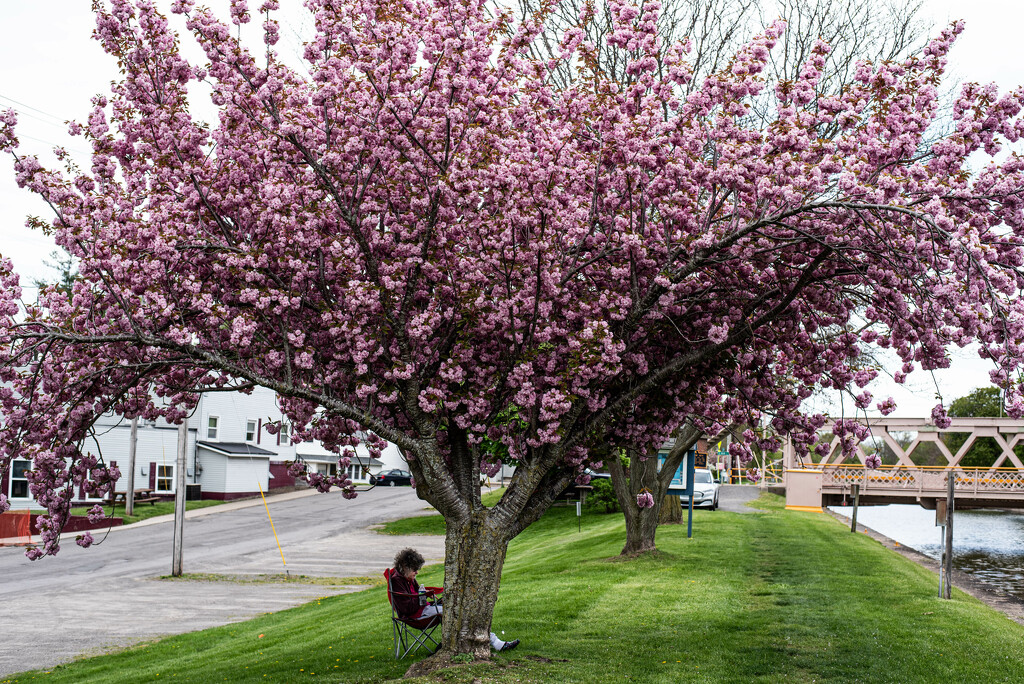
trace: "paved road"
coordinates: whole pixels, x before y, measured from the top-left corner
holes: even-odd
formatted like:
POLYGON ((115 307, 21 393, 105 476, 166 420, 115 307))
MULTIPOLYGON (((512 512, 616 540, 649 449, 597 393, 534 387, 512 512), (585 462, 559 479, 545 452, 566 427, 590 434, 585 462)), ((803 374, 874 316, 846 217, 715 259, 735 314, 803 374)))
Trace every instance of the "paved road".
POLYGON ((719 493, 719 508, 722 510, 739 513, 754 513, 759 510, 746 505, 746 503, 760 497, 761 490, 757 486, 747 485, 721 485, 719 493))
MULTIPOLYGON (((321 596, 355 591, 361 588, 290 584, 161 581, 158 576, 170 574, 173 530, 169 519, 154 519, 113 531, 96 547, 81 550, 67 537, 58 556, 29 563, 20 547, 0 547, 0 601, 8 626, 0 643, 0 675, 45 667, 149 639, 245 620, 260 614, 294 606, 321 596)), ((373 489, 348 502, 337 493, 317 494, 306 491, 267 498, 289 573, 332 577, 376 575, 391 564, 396 549, 414 544, 429 561, 444 559, 443 537, 407 537, 384 536, 366 530, 367 526, 424 512, 427 506, 407 487, 373 489)), ((191 573, 263 574, 281 572, 285 569, 261 501, 189 511, 184 536, 184 572, 191 573)))

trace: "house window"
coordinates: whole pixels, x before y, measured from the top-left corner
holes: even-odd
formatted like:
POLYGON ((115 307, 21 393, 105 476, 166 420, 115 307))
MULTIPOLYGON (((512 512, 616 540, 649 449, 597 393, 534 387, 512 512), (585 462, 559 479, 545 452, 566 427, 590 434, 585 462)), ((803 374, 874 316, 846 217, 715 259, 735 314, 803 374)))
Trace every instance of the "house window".
POLYGON ((207 437, 209 439, 218 439, 218 433, 219 417, 215 416, 209 416, 208 420, 207 437))
POLYGON ((280 424, 279 437, 279 444, 284 445, 290 445, 290 424, 283 422, 280 424))
POLYGON ((252 419, 246 420, 245 442, 253 442, 256 440, 257 426, 257 421, 252 419))
POLYGON ((174 470, 174 465, 157 465, 156 482, 156 487, 157 491, 169 492, 173 490, 174 470))
POLYGON ((11 477, 11 490, 10 494, 11 498, 29 498, 29 491, 27 474, 31 467, 31 462, 28 460, 15 459, 12 464, 11 477))

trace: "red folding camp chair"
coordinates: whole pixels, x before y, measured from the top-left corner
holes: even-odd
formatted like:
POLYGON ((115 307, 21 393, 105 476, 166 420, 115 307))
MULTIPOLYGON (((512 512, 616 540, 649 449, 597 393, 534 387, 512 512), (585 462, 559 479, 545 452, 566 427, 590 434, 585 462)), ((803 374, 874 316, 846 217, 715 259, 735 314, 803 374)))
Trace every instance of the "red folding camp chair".
POLYGON ((443 592, 443 588, 435 587, 423 587, 426 593, 418 594, 410 594, 403 592, 394 591, 392 587, 392 578, 396 574, 394 568, 389 568, 384 571, 387 585, 388 598, 391 608, 392 618, 394 651, 396 659, 401 659, 413 651, 423 648, 432 653, 440 644, 439 640, 434 638, 434 633, 441 623, 441 615, 435 615, 424 618, 403 618, 398 615, 393 598, 395 596, 416 596, 429 605, 434 605, 437 601, 437 595, 443 592))

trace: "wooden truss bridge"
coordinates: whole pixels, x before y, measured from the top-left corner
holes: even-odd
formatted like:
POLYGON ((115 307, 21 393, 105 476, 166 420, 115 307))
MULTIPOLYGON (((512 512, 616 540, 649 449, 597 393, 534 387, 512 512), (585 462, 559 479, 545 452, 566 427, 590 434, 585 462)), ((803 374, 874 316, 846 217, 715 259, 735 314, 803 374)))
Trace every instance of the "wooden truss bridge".
POLYGON ((870 469, 864 465, 867 455, 861 445, 851 458, 844 457, 840 441, 833 439, 826 454, 817 461, 798 458, 792 445, 787 442, 783 454, 787 508, 801 510, 821 510, 822 506, 851 504, 854 485, 858 486, 860 504, 916 503, 933 510, 937 501, 946 499, 949 477, 953 478, 957 508, 1024 508, 1024 462, 1014 451, 1015 446, 1024 445, 1024 420, 1005 418, 955 418, 949 427, 940 429, 924 419, 902 418, 879 418, 861 421, 870 429, 876 450, 885 445, 897 460, 896 464, 870 469), (981 438, 991 438, 1001 452, 992 466, 979 468, 959 465, 974 444, 981 438), (946 461, 937 465, 918 465, 913 458, 925 450, 925 444, 933 444, 926 449, 946 461), (954 454, 943 437, 952 433, 967 435, 962 445, 954 454), (917 435, 907 444, 906 435, 917 435))

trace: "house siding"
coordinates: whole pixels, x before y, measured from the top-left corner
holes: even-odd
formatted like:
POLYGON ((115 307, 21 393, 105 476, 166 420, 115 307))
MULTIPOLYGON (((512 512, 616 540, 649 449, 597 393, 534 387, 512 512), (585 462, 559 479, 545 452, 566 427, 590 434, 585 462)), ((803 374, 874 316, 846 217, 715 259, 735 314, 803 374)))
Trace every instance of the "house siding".
POLYGON ((199 462, 202 469, 200 480, 203 499, 213 493, 225 491, 226 475, 226 457, 204 448, 200 447, 198 453, 199 462))
POLYGON ((227 464, 226 493, 251 495, 258 494, 261 490, 265 492, 268 487, 269 457, 251 458, 230 457, 227 464))
POLYGON ((278 444, 279 440, 264 433, 268 424, 279 421, 284 417, 277 404, 277 396, 274 391, 263 388, 256 388, 249 396, 238 393, 217 393, 204 395, 197 412, 199 421, 198 425, 201 431, 200 441, 221 442, 245 442, 245 429, 247 420, 257 421, 257 435, 250 443, 278 454, 281 458, 276 460, 294 460, 294 447, 289 444, 278 444), (218 434, 216 439, 208 439, 206 431, 210 415, 219 417, 218 434))
MULTIPOLYGON (((188 423, 186 482, 200 485, 202 498, 229 499, 258 494, 260 489, 268 491, 272 482, 275 488, 297 484, 286 472, 287 462, 296 460, 296 447, 288 440, 281 441, 279 434, 264 435, 267 425, 281 420, 283 416, 277 405, 277 394, 271 390, 258 388, 248 395, 234 392, 204 394, 188 423), (215 447, 219 443, 245 444, 246 424, 251 419, 259 427, 250 445, 271 454, 224 454, 198 445, 196 441, 206 441, 215 447), (208 436, 210 416, 218 417, 216 437, 208 436)), ((176 464, 178 428, 162 420, 152 421, 139 420, 136 454, 135 486, 156 490, 158 466, 176 464)), ((129 443, 131 432, 131 421, 110 413, 97 418, 97 437, 84 445, 84 451, 100 456, 109 464, 115 462, 120 465, 121 477, 115 486, 117 491, 126 491, 129 443)), ((325 469, 337 463, 337 456, 329 453, 317 443, 300 445, 309 453, 305 458, 325 469)), ((388 445, 381 457, 382 465, 372 467, 372 472, 394 468, 408 469, 406 462, 396 445, 388 445)), ((31 498, 11 499, 12 509, 29 508, 37 505, 31 498)), ((10 472, 4 472, 0 481, 0 491, 9 495, 11 486, 10 472)), ((178 479, 175 475, 170 491, 160 491, 163 496, 171 495, 178 479)), ((358 456, 369 456, 365 447, 358 447, 358 456)))
MULTIPOLYGON (((135 487, 147 486, 151 489, 156 489, 156 465, 175 465, 177 461, 178 427, 159 423, 155 426, 139 426, 136 450, 135 477, 135 487)), ((118 462, 121 469, 121 477, 115 487, 116 491, 126 491, 128 478, 128 456, 130 437, 130 421, 122 421, 106 428, 106 432, 100 439, 100 451, 108 463, 118 462)), ((194 471, 195 444, 197 431, 190 423, 186 448, 186 482, 195 482, 194 471), (193 473, 192 477, 187 476, 189 472, 193 473)), ((173 492, 177 479, 176 475, 174 485, 169 493, 173 492)))
POLYGON ((296 485, 296 479, 288 473, 288 466, 287 462, 273 460, 269 462, 270 475, 273 477, 269 481, 268 489, 275 489, 285 487, 291 487, 296 485))
POLYGON ((201 448, 201 461, 203 465, 202 498, 222 500, 258 495, 261 488, 265 492, 268 488, 269 456, 229 456, 201 448))
MULTIPOLYGON (((305 442, 294 447, 295 454, 294 458, 300 458, 309 465, 311 469, 317 469, 323 472, 322 464, 337 464, 339 456, 326 450, 319 443, 305 442)), ((378 458, 381 463, 380 466, 371 466, 371 473, 375 474, 382 470, 399 469, 408 470, 408 463, 399 449, 396 445, 389 443, 378 458)), ((357 457, 364 458, 369 458, 369 452, 365 445, 360 445, 355 449, 357 457)))

